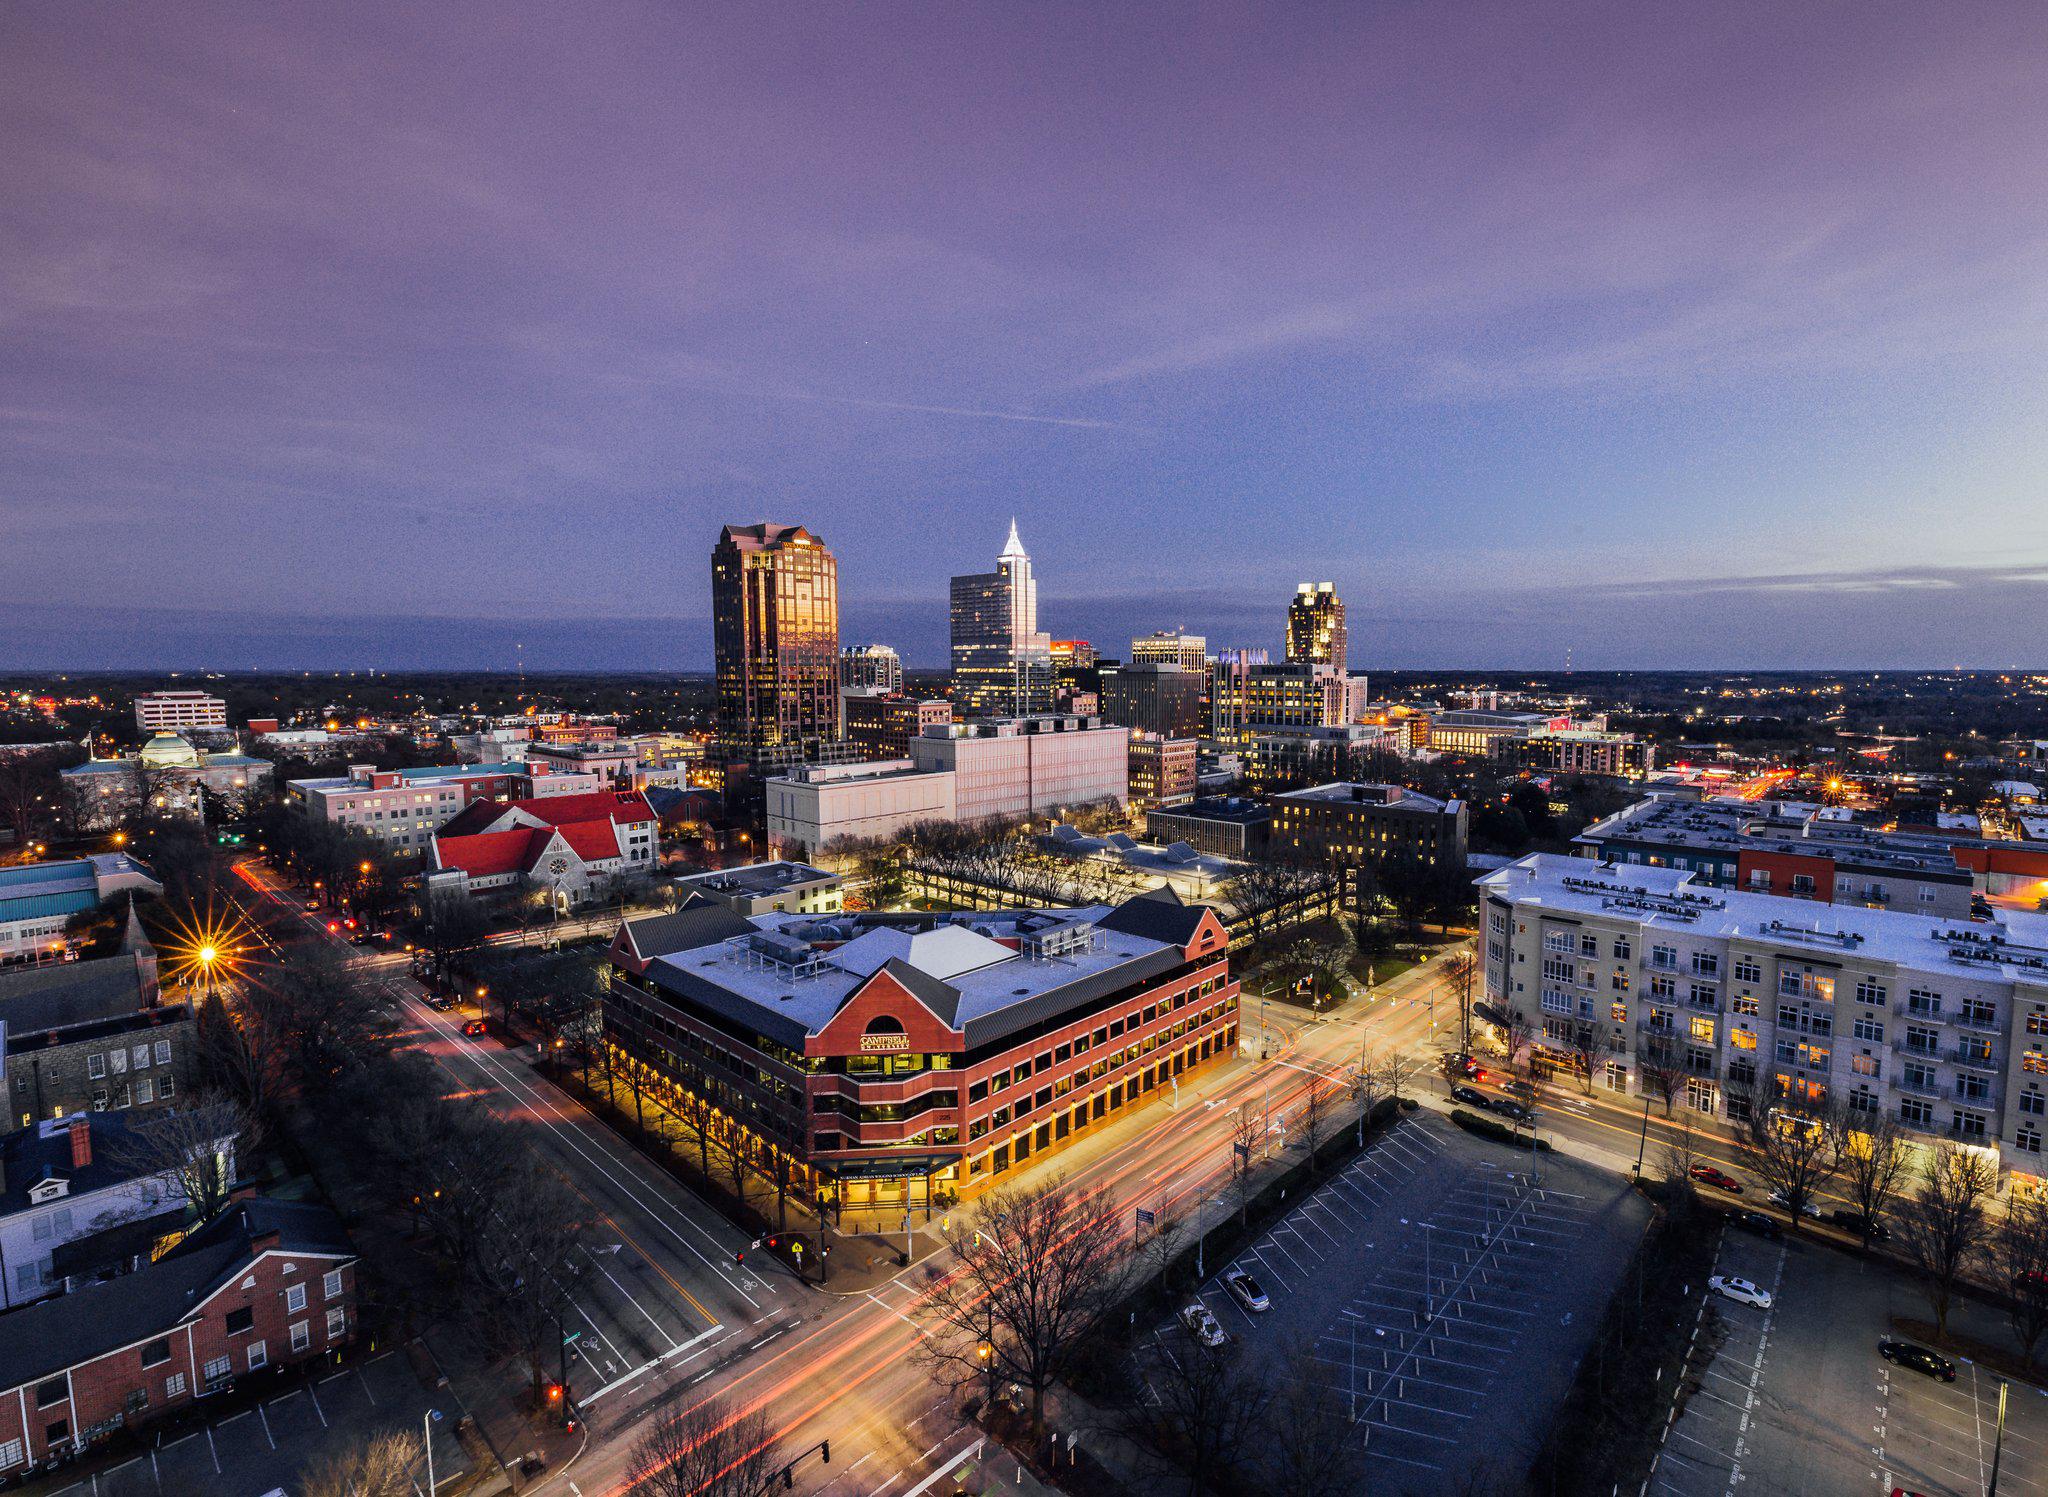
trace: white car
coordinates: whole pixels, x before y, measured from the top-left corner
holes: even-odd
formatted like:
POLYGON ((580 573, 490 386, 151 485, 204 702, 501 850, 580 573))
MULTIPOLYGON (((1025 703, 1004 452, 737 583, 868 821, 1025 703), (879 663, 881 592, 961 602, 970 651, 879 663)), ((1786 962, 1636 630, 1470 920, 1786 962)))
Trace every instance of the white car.
POLYGON ((1198 1301, 1189 1304, 1180 1313, 1180 1320, 1185 1327, 1204 1347, 1217 1348, 1225 1344, 1229 1338, 1222 1326, 1204 1304, 1198 1301))
MULTIPOLYGON (((1768 1195, 1768 1203, 1782 1210, 1790 1211, 1790 1195, 1782 1189, 1775 1189, 1768 1195)), ((1802 1207, 1800 1214, 1808 1218, 1819 1219, 1822 1214, 1820 1208, 1809 1199, 1802 1207)))
POLYGON ((1269 1297, 1252 1277, 1242 1270, 1233 1268, 1221 1275, 1221 1282, 1234 1299, 1248 1312, 1263 1312, 1272 1308, 1269 1297))
POLYGON ((1768 1311, 1774 1303, 1771 1294, 1747 1279, 1735 1276, 1714 1275, 1708 1281, 1710 1289, 1728 1299, 1768 1311))

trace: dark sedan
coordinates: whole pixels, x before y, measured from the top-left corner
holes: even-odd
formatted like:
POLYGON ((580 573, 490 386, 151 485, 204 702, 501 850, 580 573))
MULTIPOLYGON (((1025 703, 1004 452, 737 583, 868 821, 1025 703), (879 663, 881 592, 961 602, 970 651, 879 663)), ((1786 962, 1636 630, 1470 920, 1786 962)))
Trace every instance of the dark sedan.
POLYGON ((1954 1382, 1957 1375, 1955 1364, 1927 1347, 1906 1341, 1882 1340, 1878 1344, 1880 1355, 1886 1360, 1944 1382, 1954 1382))

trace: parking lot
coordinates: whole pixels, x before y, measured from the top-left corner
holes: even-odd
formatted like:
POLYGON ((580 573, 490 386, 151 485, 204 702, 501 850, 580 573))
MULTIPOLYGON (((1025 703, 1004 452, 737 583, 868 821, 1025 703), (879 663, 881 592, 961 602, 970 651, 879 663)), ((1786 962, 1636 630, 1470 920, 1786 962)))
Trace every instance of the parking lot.
POLYGON ((303 1382, 286 1392, 197 1429, 169 1435, 149 1452, 62 1489, 53 1497, 256 1497, 279 1487, 291 1493, 307 1463, 327 1451, 356 1445, 387 1428, 419 1431, 431 1408, 443 1416, 431 1424, 436 1484, 469 1471, 470 1463, 454 1432, 461 1411, 445 1393, 429 1396, 402 1354, 389 1351, 357 1365, 303 1382))
MULTIPOLYGON (((1701 1303, 1696 1362, 1658 1459, 1649 1490, 1667 1497, 1775 1493, 1906 1491, 1960 1496, 1987 1492, 1997 1433, 1999 1378, 1958 1357, 1952 1385, 1882 1360, 1875 1349, 1896 1315, 1927 1318, 1925 1296, 1904 1272, 1814 1244, 1771 1242, 1730 1230, 1720 1245, 1716 1272, 1744 1277, 1773 1292, 1773 1306, 1766 1311, 1714 1297, 1701 1303)), ((2048 1394, 2016 1382, 2010 1389, 1998 1484, 1999 1493, 2048 1493, 2048 1394)), ((1955 1318, 1988 1339, 1999 1331, 1988 1311, 1964 1306, 1955 1318)))
MULTIPOLYGON (((1375 1491, 1438 1491, 1484 1475, 1518 1475, 1530 1462, 1617 1276, 1647 1221, 1647 1207, 1616 1178, 1570 1161, 1542 1159, 1469 1137, 1432 1113, 1408 1117, 1363 1156, 1322 1186, 1229 1267, 1251 1273, 1273 1302, 1269 1312, 1249 1313, 1212 1278, 1200 1298, 1254 1357, 1270 1363, 1305 1353, 1310 1375, 1352 1425, 1375 1491)), ((1187 1333, 1171 1323, 1157 1332, 1169 1340, 1187 1333)))

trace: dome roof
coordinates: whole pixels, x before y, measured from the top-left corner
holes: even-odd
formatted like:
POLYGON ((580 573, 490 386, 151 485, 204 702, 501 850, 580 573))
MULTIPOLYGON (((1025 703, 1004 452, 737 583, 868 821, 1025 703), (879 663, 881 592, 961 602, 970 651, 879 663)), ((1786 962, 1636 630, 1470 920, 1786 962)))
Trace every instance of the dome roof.
POLYGON ((162 733, 153 737, 143 747, 138 756, 144 765, 160 768, 197 768, 201 762, 198 752, 183 737, 170 733, 162 733))

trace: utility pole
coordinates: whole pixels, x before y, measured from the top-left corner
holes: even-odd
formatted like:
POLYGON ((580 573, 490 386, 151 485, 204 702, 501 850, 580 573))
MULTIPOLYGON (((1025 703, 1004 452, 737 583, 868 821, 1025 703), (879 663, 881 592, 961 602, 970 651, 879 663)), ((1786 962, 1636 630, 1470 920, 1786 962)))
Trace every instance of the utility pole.
POLYGON ((1998 1486, 2003 1437, 2006 1421, 2009 1383, 2001 1379, 1999 1390, 1998 1410, 1993 1459, 1985 1497, 1996 1497, 1998 1486))
POLYGON ((1635 1168, 1635 1182, 1640 1186, 1647 1138, 1647 1129, 1650 1113, 1650 1098, 1646 1091, 1643 1096, 1643 1115, 1639 1140, 1639 1150, 1635 1168))

